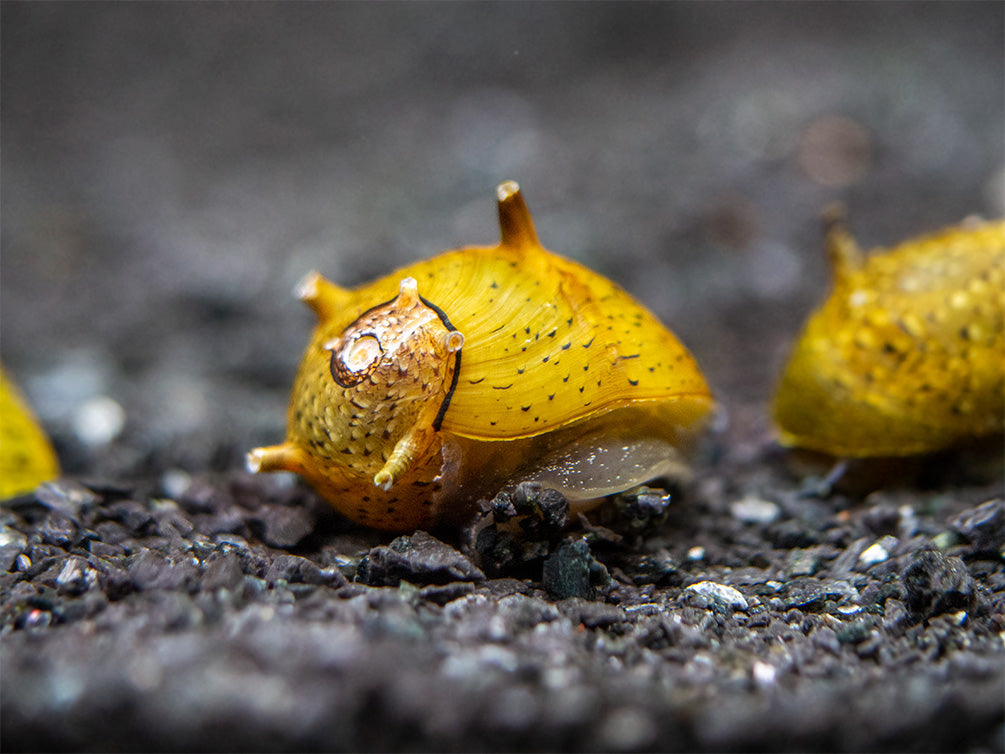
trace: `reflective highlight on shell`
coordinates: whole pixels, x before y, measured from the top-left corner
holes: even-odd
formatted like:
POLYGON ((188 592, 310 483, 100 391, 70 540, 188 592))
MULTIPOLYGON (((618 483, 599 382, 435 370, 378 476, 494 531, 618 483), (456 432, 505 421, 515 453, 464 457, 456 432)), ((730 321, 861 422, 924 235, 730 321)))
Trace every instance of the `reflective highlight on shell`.
POLYGON ((254 471, 289 470, 302 475, 345 515, 370 527, 401 531, 442 523, 459 523, 474 512, 476 501, 516 482, 532 479, 562 490, 572 501, 593 499, 628 488, 677 468, 677 455, 701 429, 714 405, 710 392, 691 354, 658 320, 610 280, 542 248, 518 187, 512 180, 497 189, 502 238, 498 246, 461 248, 406 267, 358 289, 342 289, 313 272, 298 287, 298 293, 320 320, 304 356, 292 392, 285 443, 251 451, 247 462, 254 471))
POLYGON ((781 377, 772 408, 782 443, 844 457, 901 456, 932 452, 952 446, 967 438, 1001 434, 1005 407, 1005 222, 974 222, 915 239, 890 249, 863 255, 837 216, 831 218, 826 243, 833 270, 832 292, 808 320, 781 377))

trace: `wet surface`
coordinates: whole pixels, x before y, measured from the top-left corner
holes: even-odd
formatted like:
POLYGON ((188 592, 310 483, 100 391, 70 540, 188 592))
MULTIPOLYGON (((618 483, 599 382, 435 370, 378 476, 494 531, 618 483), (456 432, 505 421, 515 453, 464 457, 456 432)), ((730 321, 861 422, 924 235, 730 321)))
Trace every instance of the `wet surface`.
POLYGON ((3 3, 2 357, 53 436, 66 478, 0 508, 1 741, 5 750, 413 749, 418 750, 1002 750, 1005 513, 999 446, 893 466, 855 468, 832 489, 825 466, 785 455, 773 443, 765 406, 788 343, 827 284, 818 213, 840 199, 863 246, 888 245, 976 213, 1000 217, 1005 186, 1002 9, 998 4, 619 5, 246 5, 88 5, 3 3), (354 528, 291 477, 254 477, 241 470, 245 450, 282 438, 287 393, 312 320, 288 291, 310 268, 348 286, 447 248, 496 239, 493 187, 507 177, 520 181, 543 243, 619 281, 668 324, 693 351, 723 406, 723 418, 694 459, 692 479, 623 496, 562 528, 563 502, 545 493, 521 525, 500 497, 469 530, 393 537, 354 528))

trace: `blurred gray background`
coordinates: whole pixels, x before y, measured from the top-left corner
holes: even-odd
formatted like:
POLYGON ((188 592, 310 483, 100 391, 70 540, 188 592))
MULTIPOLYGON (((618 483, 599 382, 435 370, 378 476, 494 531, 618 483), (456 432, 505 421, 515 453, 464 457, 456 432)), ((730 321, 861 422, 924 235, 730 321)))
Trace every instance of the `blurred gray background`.
POLYGON ((313 321, 289 290, 311 268, 349 286, 450 247, 496 242, 494 185, 506 178, 520 181, 544 245, 611 276, 650 307, 691 347, 728 410, 759 425, 775 373, 805 313, 827 288, 818 212, 835 199, 847 203, 853 228, 864 247, 893 243, 977 213, 999 217, 1003 201, 1003 8, 1003 3, 248 3, 2 3, 2 264, 0 310, 2 360, 31 398, 71 471, 113 474, 233 466, 245 448, 282 437, 287 391, 313 321))

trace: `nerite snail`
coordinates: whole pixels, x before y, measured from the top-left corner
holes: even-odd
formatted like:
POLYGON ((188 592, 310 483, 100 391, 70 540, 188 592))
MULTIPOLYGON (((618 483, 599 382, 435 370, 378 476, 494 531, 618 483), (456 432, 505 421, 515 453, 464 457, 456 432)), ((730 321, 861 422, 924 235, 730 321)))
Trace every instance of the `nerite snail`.
POLYGON ((516 182, 509 181, 496 189, 502 238, 498 246, 461 248, 407 267, 357 289, 343 289, 312 272, 297 289, 319 320, 293 386, 285 443, 252 451, 247 462, 253 471, 289 470, 300 474, 345 515, 368 526, 397 531, 464 519, 474 511, 474 502, 510 483, 532 479, 562 491, 571 501, 597 499, 659 476, 673 467, 675 455, 700 430, 714 403, 692 355, 658 320, 614 283, 578 264, 542 249, 516 182))
POLYGON ((947 448, 967 438, 1001 434, 1005 417, 1005 221, 971 223, 908 241, 894 248, 863 255, 837 216, 831 218, 827 245, 833 271, 832 292, 807 321, 781 377, 773 408, 782 443, 843 457, 900 456, 927 453, 947 448))

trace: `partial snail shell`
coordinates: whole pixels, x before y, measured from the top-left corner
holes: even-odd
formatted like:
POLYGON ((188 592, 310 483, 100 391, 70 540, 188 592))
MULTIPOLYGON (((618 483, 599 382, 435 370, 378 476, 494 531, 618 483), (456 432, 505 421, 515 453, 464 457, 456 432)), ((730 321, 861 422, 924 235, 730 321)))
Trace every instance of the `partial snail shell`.
POLYGON ((31 491, 40 484, 58 477, 60 472, 57 457, 48 438, 34 417, 27 403, 5 372, 0 367, 0 500, 31 491))
POLYGON ((836 215, 829 219, 828 248, 833 270, 832 292, 807 321, 782 375, 772 407, 782 443, 844 457, 901 456, 931 452, 949 447, 964 439, 1002 433, 1005 404, 1005 222, 981 222, 951 228, 864 256, 836 215))

